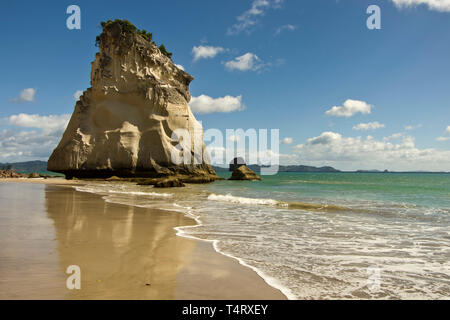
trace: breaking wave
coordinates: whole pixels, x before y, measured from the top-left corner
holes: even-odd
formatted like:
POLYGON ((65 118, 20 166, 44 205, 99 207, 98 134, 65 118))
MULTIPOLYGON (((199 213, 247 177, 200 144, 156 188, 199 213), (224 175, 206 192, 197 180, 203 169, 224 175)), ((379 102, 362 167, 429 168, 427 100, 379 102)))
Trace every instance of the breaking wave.
POLYGON ((216 201, 250 205, 258 205, 275 206, 284 208, 304 210, 313 211, 352 211, 356 209, 336 205, 322 204, 311 203, 295 202, 288 202, 280 201, 273 199, 250 198, 234 196, 230 194, 222 195, 210 194, 207 199, 211 201, 216 201))

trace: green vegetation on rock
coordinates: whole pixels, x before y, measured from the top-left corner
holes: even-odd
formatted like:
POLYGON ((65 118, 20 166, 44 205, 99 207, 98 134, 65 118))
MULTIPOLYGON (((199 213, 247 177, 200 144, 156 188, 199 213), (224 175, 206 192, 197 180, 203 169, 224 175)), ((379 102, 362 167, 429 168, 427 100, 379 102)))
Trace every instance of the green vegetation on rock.
MULTIPOLYGON (((103 21, 100 23, 103 29, 109 28, 115 24, 119 25, 121 32, 128 33, 135 33, 139 35, 151 43, 156 44, 152 40, 153 36, 151 32, 148 32, 144 29, 140 30, 134 25, 126 19, 115 19, 114 21, 110 20, 106 21, 107 22, 103 21)), ((171 59, 172 53, 167 51, 163 43, 159 47, 160 51, 169 58, 171 59)), ((101 40, 101 35, 97 35, 95 45, 99 47, 101 40)))
POLYGON ((171 59, 172 55, 172 53, 167 51, 164 45, 162 43, 159 47, 160 51, 169 58, 171 59))

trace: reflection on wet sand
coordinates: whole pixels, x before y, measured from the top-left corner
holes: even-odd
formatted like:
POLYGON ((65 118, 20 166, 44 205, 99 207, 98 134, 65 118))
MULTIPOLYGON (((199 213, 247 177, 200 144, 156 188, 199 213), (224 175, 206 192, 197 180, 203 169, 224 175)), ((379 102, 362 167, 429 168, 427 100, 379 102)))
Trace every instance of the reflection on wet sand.
POLYGON ((179 213, 108 203, 98 195, 75 191, 72 187, 40 184, 14 183, 0 183, 0 281, 0 299, 285 299, 280 291, 269 286, 251 269, 243 267, 236 261, 215 252, 210 243, 178 237, 172 228, 183 225, 193 225, 194 221, 179 213), (81 290, 68 290, 66 269, 73 264, 81 268, 81 290))
POLYGON ((0 299, 59 299, 66 298, 67 290, 65 286, 66 276, 61 270, 58 263, 57 245, 54 228, 51 220, 47 217, 45 209, 45 200, 43 196, 44 185, 17 183, 0 183, 0 299))
POLYGON ((174 226, 194 224, 191 220, 180 214, 108 203, 102 200, 99 196, 76 192, 69 188, 46 186, 45 196, 48 215, 54 222, 58 243, 59 263, 63 271, 70 265, 78 265, 81 269, 81 290, 70 290, 71 298, 124 299, 172 299, 177 285, 177 273, 187 263, 197 242, 176 237, 173 230, 174 226))

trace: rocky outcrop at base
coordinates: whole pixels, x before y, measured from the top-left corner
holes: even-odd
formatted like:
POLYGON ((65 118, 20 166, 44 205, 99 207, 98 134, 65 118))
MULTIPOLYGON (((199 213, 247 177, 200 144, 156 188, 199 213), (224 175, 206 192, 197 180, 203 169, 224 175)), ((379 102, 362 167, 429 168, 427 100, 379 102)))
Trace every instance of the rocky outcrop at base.
POLYGON ((193 184, 198 184, 209 183, 218 180, 225 180, 222 178, 217 177, 200 176, 178 175, 168 177, 164 178, 121 178, 114 177, 114 179, 106 179, 109 181, 125 181, 137 183, 137 185, 144 186, 156 186, 159 182, 163 182, 167 180, 177 180, 184 184, 184 183, 193 184))
POLYGON ((16 172, 13 170, 0 170, 0 179, 3 178, 3 179, 10 178, 47 178, 51 176, 46 175, 42 175, 37 173, 25 174, 16 172))
POLYGON ((29 176, 24 174, 18 173, 13 170, 0 170, 0 178, 24 178, 29 176))
POLYGON ((242 165, 233 171, 232 176, 228 179, 231 180, 256 180, 261 181, 261 179, 255 172, 244 165, 242 165))
POLYGON ((185 184, 180 181, 181 180, 168 178, 157 182, 154 186, 156 188, 166 188, 181 187, 185 187, 185 184))

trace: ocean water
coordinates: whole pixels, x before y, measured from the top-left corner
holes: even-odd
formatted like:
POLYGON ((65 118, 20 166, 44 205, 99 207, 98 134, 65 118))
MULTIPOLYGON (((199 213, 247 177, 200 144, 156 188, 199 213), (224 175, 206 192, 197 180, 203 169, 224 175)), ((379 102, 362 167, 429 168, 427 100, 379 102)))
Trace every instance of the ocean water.
POLYGON ((255 270, 271 285, 280 289, 289 299, 450 299, 450 174, 338 173, 280 173, 275 176, 265 176, 261 182, 220 181, 206 185, 190 185, 184 188, 158 190, 147 186, 138 186, 132 183, 100 182, 76 187, 79 191, 99 193, 107 201, 143 207, 164 209, 188 215, 197 220, 197 226, 176 228, 179 235, 213 242, 214 247, 218 252, 236 258, 243 264, 255 270))

